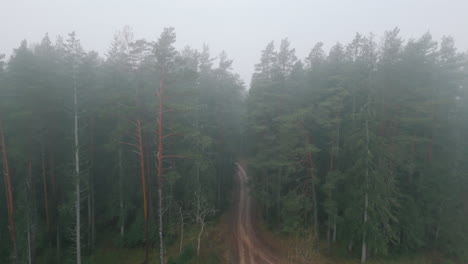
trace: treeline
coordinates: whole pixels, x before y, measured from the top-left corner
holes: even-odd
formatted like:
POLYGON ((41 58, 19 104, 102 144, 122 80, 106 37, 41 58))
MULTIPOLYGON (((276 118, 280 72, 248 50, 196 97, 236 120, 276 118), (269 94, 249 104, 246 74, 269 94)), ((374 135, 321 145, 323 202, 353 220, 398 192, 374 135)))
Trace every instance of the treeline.
POLYGON ((155 42, 135 38, 127 26, 118 32, 104 57, 93 51, 85 51, 75 33, 70 33, 66 39, 59 37, 54 44, 47 35, 37 44, 29 44, 24 40, 8 60, 0 56, 0 108, 1 168, 4 179, 1 190, 0 217, 0 263, 90 263, 85 257, 92 255, 99 241, 116 242, 123 247, 144 247, 146 253, 142 263, 149 263, 148 250, 159 250, 161 264, 167 247, 183 242, 184 224, 197 229, 199 246, 206 221, 222 213, 229 204, 235 160, 237 156, 244 86, 238 75, 231 71, 232 62, 224 52, 215 58, 211 56, 206 45, 201 52, 189 47, 177 51, 174 45, 176 38, 173 28, 166 28, 155 42))
POLYGON ((468 75, 467 54, 457 52, 453 38, 445 37, 438 44, 429 33, 417 39, 403 40, 396 29, 385 33, 381 41, 372 35, 365 36, 358 33, 348 45, 336 44, 326 54, 321 43, 317 43, 304 60, 298 60, 287 39, 282 40, 277 50, 272 42, 263 50, 253 78, 247 100, 248 129, 250 152, 250 177, 263 217, 271 228, 279 232, 298 234, 326 242, 330 248, 357 257, 364 263, 368 257, 423 252, 433 252, 450 257, 458 262, 467 260, 468 234, 468 139, 468 75))

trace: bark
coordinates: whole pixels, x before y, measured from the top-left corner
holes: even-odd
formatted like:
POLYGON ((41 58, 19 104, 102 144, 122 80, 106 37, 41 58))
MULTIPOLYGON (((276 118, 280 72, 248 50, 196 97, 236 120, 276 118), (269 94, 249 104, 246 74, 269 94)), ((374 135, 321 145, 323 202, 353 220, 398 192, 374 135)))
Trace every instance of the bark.
POLYGON ((336 213, 335 213, 333 221, 333 231, 332 242, 334 243, 336 242, 337 234, 337 224, 336 220, 337 216, 336 213))
POLYGON ((57 264, 61 263, 61 248, 60 231, 60 225, 57 223, 56 244, 56 262, 57 264))
POLYGON ((26 193, 27 199, 27 228, 28 258, 28 264, 32 264, 32 249, 31 228, 31 194, 32 174, 32 165, 31 154, 29 155, 28 168, 28 175, 26 183, 27 185, 27 195, 26 193))
POLYGON ((364 214, 363 221, 364 227, 362 244, 361 257, 361 262, 362 264, 366 263, 367 255, 367 243, 366 239, 367 234, 366 229, 366 224, 368 220, 368 207, 369 203, 368 199, 368 188, 369 166, 370 164, 369 157, 370 152, 369 147, 369 133, 368 120, 366 120, 366 162, 365 183, 365 187, 364 208, 364 214))
POLYGON ((179 255, 182 251, 183 244, 184 230, 184 218, 182 210, 182 206, 179 207, 180 219, 180 228, 181 232, 180 236, 179 255))
POLYGON ((28 253, 27 251, 28 257, 28 264, 32 264, 31 253, 31 242, 30 229, 30 225, 29 220, 28 218, 27 227, 27 237, 28 249, 27 247, 28 253))
POLYGON ((163 193, 162 187, 163 189, 163 107, 164 85, 164 79, 165 77, 163 72, 160 83, 159 92, 159 107, 158 130, 158 151, 157 155, 158 163, 158 213, 159 235, 159 242, 160 246, 159 251, 159 256, 160 264, 164 264, 164 252, 163 229, 163 220, 162 215, 163 205, 162 201, 163 193))
POLYGON ((87 228, 87 247, 88 253, 91 252, 91 186, 89 186, 89 192, 87 199, 87 214, 88 220, 87 218, 88 223, 87 228))
POLYGON ((123 166, 122 149, 120 146, 118 152, 119 173, 119 197, 120 217, 120 236, 123 242, 123 239, 125 235, 125 214, 124 209, 123 188, 123 166))
POLYGON ((328 249, 330 252, 331 248, 331 222, 330 215, 328 215, 327 220, 327 243, 328 249))
POLYGON ((79 120, 78 113, 78 97, 77 92, 76 71, 76 67, 74 64, 73 71, 73 75, 74 97, 74 137, 75 159, 75 178, 76 176, 75 183, 76 201, 75 207, 76 225, 75 229, 76 243, 76 260, 77 264, 81 264, 81 235, 80 224, 81 226, 80 217, 80 198, 81 200, 80 193, 80 168, 79 145, 78 118, 79 120))
POLYGON ((277 209, 277 224, 279 228, 281 225, 281 190, 282 182, 281 177, 282 177, 281 173, 281 169, 279 169, 277 179, 277 199, 276 203, 277 209))
MULTIPOLYGON (((55 171, 55 153, 51 144, 49 140, 49 171, 51 187, 52 197, 52 209, 53 221, 55 228, 55 237, 56 235, 55 243, 59 243, 58 236, 59 231, 58 230, 58 223, 59 221, 57 205, 58 205, 57 188, 56 178, 55 171)), ((59 247, 59 244, 55 246, 59 247)), ((56 262, 59 263, 59 261, 56 262)), ((51 236, 53 235, 52 233, 51 236)))
POLYGON ((144 220, 145 221, 144 225, 145 235, 145 258, 144 263, 148 263, 149 259, 149 243, 148 222, 148 218, 147 199, 146 186, 145 167, 145 163, 142 134, 141 121, 142 120, 137 120, 138 145, 139 149, 140 161, 140 165, 142 185, 143 197, 144 220))
MULTIPOLYGON (((334 243, 336 242, 337 232, 337 220, 338 208, 335 208, 334 214, 333 217, 333 231, 332 242, 334 243)), ((340 132, 341 126, 340 122, 338 122, 337 126, 337 130, 336 149, 336 153, 337 162, 335 163, 338 163, 339 152, 340 146, 340 132)))
POLYGON ((44 201, 44 205, 46 217, 47 230, 51 229, 50 228, 49 212, 48 195, 47 181, 46 172, 46 168, 45 153, 44 146, 42 146, 41 155, 42 176, 43 185, 44 201))
POLYGON ((204 231, 205 225, 206 224, 205 220, 208 215, 214 211, 212 208, 206 207, 205 203, 201 201, 201 192, 199 192, 197 196, 197 205, 196 220, 197 223, 200 224, 200 230, 197 237, 197 256, 199 256, 200 252, 201 243, 201 239, 204 231))
MULTIPOLYGON (((318 214, 318 206, 316 194, 316 185, 315 187, 316 181, 315 176, 314 165, 312 157, 312 152, 309 151, 307 155, 309 166, 311 177, 311 189, 313 205, 313 215, 314 235, 314 239, 319 239, 318 214)), ((306 137, 306 142, 309 146, 310 142, 310 138, 308 134, 306 137)))
POLYGON ((12 256, 12 262, 15 263, 17 254, 16 239, 16 233, 14 219, 14 209, 13 202, 12 187, 10 174, 7 153, 2 121, 0 121, 0 136, 2 152, 4 171, 4 177, 6 192, 5 190, 6 196, 7 205, 8 213, 9 231, 13 249, 12 256))
POLYGON ((55 154, 51 147, 49 151, 49 169, 51 185, 52 192, 52 196, 55 202, 56 198, 56 186, 55 167, 55 154))
POLYGON ((198 235, 197 242, 197 256, 199 256, 200 250, 201 241, 201 237, 203 233, 205 225, 205 223, 204 219, 201 219, 201 227, 200 231, 198 235))
POLYGON ((94 118, 92 118, 90 123, 90 147, 89 156, 90 163, 88 183, 89 188, 88 203, 88 228, 87 232, 88 244, 88 250, 90 253, 93 249, 93 234, 94 212, 93 214, 94 208, 94 179, 93 175, 94 161, 94 118))
POLYGON ((154 215, 152 201, 152 192, 151 163, 151 153, 150 148, 151 150, 151 144, 148 135, 145 154, 146 161, 145 159, 146 165, 146 172, 148 191, 148 208, 149 218, 152 218, 154 215))
MULTIPOLYGON (((330 212, 329 211, 327 218, 327 244, 330 251, 331 249, 331 244, 332 220, 332 216, 330 212)), ((329 174, 333 172, 334 168, 334 151, 336 140, 334 139, 332 139, 332 141, 330 153, 330 157, 329 174)), ((328 193, 328 197, 331 201, 333 194, 331 190, 329 190, 328 193)))

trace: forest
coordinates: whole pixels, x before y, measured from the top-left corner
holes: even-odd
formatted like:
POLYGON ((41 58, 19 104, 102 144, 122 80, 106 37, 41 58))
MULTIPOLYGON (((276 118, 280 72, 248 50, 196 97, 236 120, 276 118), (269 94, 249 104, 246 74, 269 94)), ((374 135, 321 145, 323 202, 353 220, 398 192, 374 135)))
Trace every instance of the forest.
POLYGON ((78 264, 195 263, 464 263, 468 260, 468 102, 468 54, 457 50, 454 39, 448 36, 436 41, 429 32, 415 39, 403 39, 396 28, 379 35, 357 33, 349 44, 335 43, 328 50, 322 41, 311 46, 308 56, 299 59, 288 38, 265 44, 248 85, 232 68, 233 61, 224 51, 214 56, 206 44, 199 50, 188 47, 177 49, 175 28, 164 28, 156 40, 137 39, 129 26, 116 32, 106 54, 84 50, 75 31, 53 41, 47 34, 37 43, 22 41, 9 58, 0 54, 0 166, 3 179, 0 184, 0 263, 74 263, 78 264), (243 192, 243 178, 252 199, 253 229, 261 230, 271 248, 276 248, 275 258, 243 260, 242 251, 231 244, 232 227, 239 189, 243 192), (400 257, 424 256, 421 262, 397 262, 400 257))

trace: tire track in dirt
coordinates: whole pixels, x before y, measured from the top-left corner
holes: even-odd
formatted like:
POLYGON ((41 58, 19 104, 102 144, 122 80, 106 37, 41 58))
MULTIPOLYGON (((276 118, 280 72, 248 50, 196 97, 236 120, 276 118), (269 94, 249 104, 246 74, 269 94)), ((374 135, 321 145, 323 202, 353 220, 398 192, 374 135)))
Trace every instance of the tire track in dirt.
POLYGON ((234 252, 236 260, 235 264, 276 264, 281 263, 273 253, 258 237, 258 232, 255 232, 252 214, 252 201, 247 187, 248 175, 243 165, 239 163, 236 163, 238 169, 237 174, 239 182, 239 189, 237 209, 235 213, 235 219, 234 232, 236 252, 234 252))

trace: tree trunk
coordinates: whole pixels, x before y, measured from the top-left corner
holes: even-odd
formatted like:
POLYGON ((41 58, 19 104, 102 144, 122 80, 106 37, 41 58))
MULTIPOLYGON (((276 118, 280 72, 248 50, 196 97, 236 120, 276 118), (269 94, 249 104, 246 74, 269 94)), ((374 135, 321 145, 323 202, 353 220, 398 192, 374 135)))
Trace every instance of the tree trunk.
POLYGON ((197 244, 197 256, 199 256, 200 250, 201 241, 201 237, 203 233, 205 225, 205 223, 203 219, 200 219, 201 228, 199 234, 198 233, 197 244))
MULTIPOLYGON (((316 188, 315 184, 316 184, 314 169, 314 165, 312 157, 312 153, 309 151, 307 155, 308 160, 309 164, 309 167, 311 175, 311 189, 313 205, 313 215, 314 235, 314 239, 319 239, 318 215, 318 206, 316 194, 316 188)), ((308 134, 306 137, 306 143, 310 145, 310 138, 308 134)))
POLYGON ((181 232, 180 237, 179 254, 181 254, 183 245, 184 229, 184 219, 182 210, 182 206, 179 207, 180 218, 181 222, 180 223, 180 228, 181 232))
POLYGON ((41 159, 42 175, 43 187, 44 201, 44 205, 46 217, 46 222, 48 232, 50 228, 49 215, 48 195, 47 183, 46 170, 46 166, 44 145, 42 145, 41 154, 41 159))
POLYGON ((28 174, 26 182, 27 193, 26 196, 27 202, 26 200, 27 206, 27 240, 28 246, 27 244, 28 250, 28 264, 32 264, 32 248, 31 223, 32 219, 31 206, 32 188, 32 165, 31 152, 29 153, 28 168, 28 174))
POLYGON ((162 216, 163 206, 162 200, 163 196, 162 188, 163 188, 163 131, 163 107, 164 85, 164 72, 160 81, 159 96, 159 107, 158 130, 158 151, 157 155, 158 163, 158 208, 159 242, 160 246, 159 251, 159 256, 160 264, 164 264, 164 252, 163 229, 163 220, 162 216))
POLYGON ((336 213, 335 213, 333 221, 333 231, 332 242, 334 243, 336 242, 337 234, 337 218, 336 220, 337 216, 336 213))
POLYGON ((91 251, 91 187, 89 184, 89 193, 87 197, 87 216, 88 220, 87 231, 87 250, 89 254, 91 251))
POLYGON ((148 221, 147 198, 147 192, 146 194, 147 189, 146 185, 145 168, 145 163, 143 143, 142 135, 141 120, 137 120, 138 145, 139 149, 140 162, 141 178, 142 182, 143 200, 144 218, 145 224, 144 222, 145 238, 145 258, 144 263, 148 263, 149 259, 149 244, 148 221))
POLYGON ((367 213, 369 201, 368 200, 368 186, 369 168, 370 164, 369 156, 370 152, 369 147, 369 132, 368 121, 367 119, 365 124, 366 126, 366 162, 365 183, 365 187, 364 208, 364 213, 363 222, 364 226, 363 237, 362 245, 361 258, 361 262, 362 264, 366 263, 367 256, 367 252, 366 229, 366 224, 368 220, 368 211, 367 213))
POLYGON ((330 214, 328 214, 327 219, 327 243, 328 249, 330 252, 331 248, 331 221, 330 214))
POLYGON ((27 225, 27 240, 28 246, 27 244, 28 249, 26 250, 28 250, 27 255, 28 253, 28 264, 32 264, 31 253, 31 242, 30 229, 30 225, 29 218, 28 216, 27 225))
POLYGON ((148 211, 149 217, 151 220, 154 215, 152 200, 153 200, 152 195, 152 187, 151 166, 152 165, 151 158, 151 143, 148 136, 145 150, 145 158, 146 174, 148 190, 148 211))
MULTIPOLYGON (((328 212, 327 221, 327 241, 328 249, 331 250, 332 226, 332 217, 331 212, 328 212)), ((330 154, 330 158, 329 173, 330 174, 333 172, 334 168, 334 153, 335 143, 336 139, 332 139, 330 154)), ((328 194, 327 193, 329 199, 332 200, 333 194, 331 189, 329 189, 328 194)))
POLYGON ((56 242, 56 263, 59 264, 61 263, 61 248, 60 231, 60 226, 57 220, 57 225, 56 242))
POLYGON ((75 164, 75 178, 76 176, 75 183, 76 201, 75 207, 76 225, 75 229, 76 235, 75 233, 76 239, 76 260, 77 264, 81 264, 81 248, 80 211, 80 205, 81 201, 80 192, 80 168, 79 145, 78 120, 78 97, 77 93, 76 72, 75 66, 74 64, 73 71, 74 98, 74 132, 75 164))
POLYGON ((89 157, 90 163, 88 183, 89 190, 88 201, 88 223, 87 230, 88 248, 88 252, 91 253, 93 249, 93 226, 94 220, 93 222, 94 213, 93 215, 94 201, 94 179, 93 175, 94 163, 94 118, 92 118, 90 122, 90 144, 89 157))
POLYGON ((8 212, 9 230, 13 248, 12 257, 12 263, 16 263, 17 252, 16 241, 16 235, 14 219, 14 209, 13 202, 12 187, 9 169, 8 159, 7 155, 5 139, 4 134, 2 121, 0 121, 0 136, 3 160, 4 172, 4 177, 6 192, 5 190, 6 196, 7 206, 8 212))
POLYGON ((124 187, 123 180, 123 174, 124 176, 123 169, 123 162, 122 151, 122 147, 119 146, 118 153, 119 173, 119 197, 120 217, 120 236, 122 241, 123 241, 125 234, 125 215, 124 208, 123 189, 123 185, 124 187))
POLYGON ((50 146, 49 155, 49 169, 51 184, 52 191, 52 195, 54 202, 56 199, 56 186, 55 167, 55 154, 51 147, 50 146))

